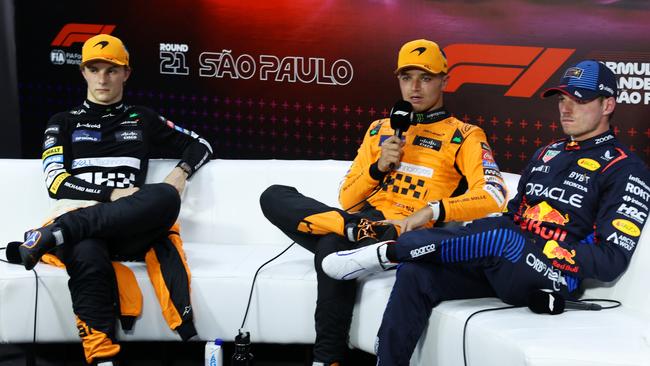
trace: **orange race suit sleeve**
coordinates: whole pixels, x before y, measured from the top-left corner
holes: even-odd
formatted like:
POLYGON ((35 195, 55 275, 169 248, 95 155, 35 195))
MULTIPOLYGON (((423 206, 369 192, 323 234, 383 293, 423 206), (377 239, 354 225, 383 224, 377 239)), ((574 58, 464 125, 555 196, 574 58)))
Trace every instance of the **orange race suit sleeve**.
POLYGON ((381 173, 377 167, 377 162, 381 152, 373 146, 377 145, 376 136, 384 123, 388 123, 387 119, 374 121, 370 126, 357 152, 357 154, 339 189, 339 202, 344 210, 353 211, 358 211, 361 207, 360 203, 375 189, 377 189, 385 174, 381 173))

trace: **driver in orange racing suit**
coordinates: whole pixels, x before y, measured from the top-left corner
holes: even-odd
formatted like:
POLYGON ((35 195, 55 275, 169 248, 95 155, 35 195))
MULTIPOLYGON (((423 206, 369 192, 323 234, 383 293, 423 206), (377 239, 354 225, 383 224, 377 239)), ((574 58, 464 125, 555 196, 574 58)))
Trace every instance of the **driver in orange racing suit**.
POLYGON ((344 210, 328 206, 301 194, 292 186, 272 185, 262 194, 260 201, 263 212, 270 221, 301 246, 314 253, 318 284, 318 296, 315 315, 316 339, 313 353, 315 365, 334 365, 343 360, 355 297, 356 283, 330 279, 322 270, 321 261, 325 256, 338 250, 349 249, 396 237, 398 233, 445 222, 472 220, 503 209, 507 195, 502 178, 484 133, 479 127, 459 121, 444 108, 442 92, 448 80, 446 58, 436 43, 424 39, 407 42, 399 51, 397 73, 403 99, 411 103, 414 111, 413 124, 400 139, 395 134, 388 119, 375 120, 370 126, 340 189, 339 200, 344 210))

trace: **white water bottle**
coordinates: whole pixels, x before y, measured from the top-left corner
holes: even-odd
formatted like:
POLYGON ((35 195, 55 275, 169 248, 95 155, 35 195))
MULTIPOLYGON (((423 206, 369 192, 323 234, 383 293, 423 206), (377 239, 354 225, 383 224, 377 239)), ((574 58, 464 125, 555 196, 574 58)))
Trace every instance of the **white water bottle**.
POLYGON ((224 366, 223 361, 223 351, 222 346, 223 342, 222 339, 217 338, 214 342, 207 342, 205 348, 205 361, 204 366, 224 366))

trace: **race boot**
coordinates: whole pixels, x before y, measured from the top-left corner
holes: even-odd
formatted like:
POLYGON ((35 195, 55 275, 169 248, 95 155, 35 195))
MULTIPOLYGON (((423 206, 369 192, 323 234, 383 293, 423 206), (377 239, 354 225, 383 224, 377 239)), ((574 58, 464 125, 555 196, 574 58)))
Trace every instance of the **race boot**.
POLYGON ((388 245, 392 245, 396 242, 391 240, 360 247, 356 249, 336 252, 328 255, 324 258, 321 265, 323 270, 329 277, 339 280, 350 280, 387 270, 396 266, 398 264, 389 261, 386 255, 386 250, 388 245))
POLYGON ((38 262, 42 256, 63 242, 63 238, 61 230, 53 224, 51 224, 44 227, 26 232, 25 235, 25 241, 18 248, 22 262, 27 270, 31 270, 38 262))

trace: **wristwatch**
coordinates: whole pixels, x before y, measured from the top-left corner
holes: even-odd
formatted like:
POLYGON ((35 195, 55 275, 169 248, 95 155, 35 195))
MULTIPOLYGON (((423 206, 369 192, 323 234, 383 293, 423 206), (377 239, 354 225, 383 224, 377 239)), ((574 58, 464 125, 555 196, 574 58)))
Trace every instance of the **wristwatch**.
POLYGON ((440 215, 440 201, 435 201, 431 202, 427 202, 428 207, 432 210, 432 221, 434 220, 438 220, 438 219, 440 215))
POLYGON ((184 162, 180 162, 177 166, 178 167, 186 173, 188 177, 192 175, 192 169, 190 165, 188 163, 184 162))

